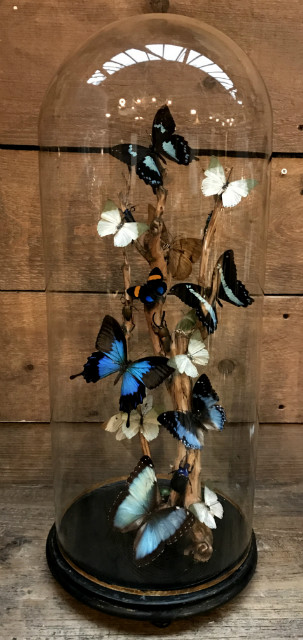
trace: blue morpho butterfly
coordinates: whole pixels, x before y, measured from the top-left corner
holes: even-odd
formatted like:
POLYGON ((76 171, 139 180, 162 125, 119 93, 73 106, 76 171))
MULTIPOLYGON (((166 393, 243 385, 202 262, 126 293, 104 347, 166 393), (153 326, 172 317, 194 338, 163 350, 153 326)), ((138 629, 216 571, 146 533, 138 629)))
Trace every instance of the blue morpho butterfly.
POLYGON ((186 304, 194 309, 199 320, 206 328, 209 333, 213 333, 217 327, 216 300, 222 306, 219 299, 230 303, 239 307, 246 307, 252 304, 254 300, 249 294, 243 283, 237 279, 237 271, 234 259, 234 252, 231 250, 227 250, 219 258, 213 271, 212 286, 203 290, 201 286, 191 283, 181 283, 173 286, 169 291, 178 297, 186 304))
POLYGON ((170 484, 171 488, 178 493, 182 494, 185 492, 187 485, 189 481, 190 466, 187 462, 184 465, 180 464, 179 468, 173 471, 173 475, 170 484))
POLYGON ((152 129, 152 144, 148 147, 130 143, 120 144, 107 148, 103 148, 103 152, 107 152, 127 165, 130 171, 132 166, 134 166, 137 174, 146 184, 151 186, 155 193, 157 188, 163 184, 163 168, 160 162, 160 159, 166 164, 165 158, 182 165, 187 165, 196 158, 194 152, 189 146, 183 136, 174 133, 176 128, 174 120, 167 105, 163 105, 157 112, 154 118, 152 129))
POLYGON ((193 524, 195 519, 187 509, 178 507, 167 507, 162 501, 152 460, 146 455, 142 457, 127 481, 127 489, 118 498, 113 510, 113 527, 122 532, 138 530, 134 542, 134 554, 136 563, 140 565, 147 564, 159 556, 166 544, 171 544, 179 539, 193 524))
POLYGON ((138 299, 144 304, 152 306, 157 300, 163 296, 167 289, 167 286, 163 279, 163 274, 159 268, 155 267, 150 273, 147 280, 146 284, 128 288, 127 293, 134 299, 138 299))
POLYGON ((127 427, 129 427, 129 413, 142 403, 145 396, 145 387, 152 389, 156 387, 174 371, 167 363, 167 358, 158 356, 146 357, 133 362, 127 359, 127 347, 125 337, 119 324, 113 317, 106 315, 102 323, 96 342, 96 347, 98 351, 89 356, 82 372, 71 376, 71 380, 82 374, 87 383, 93 383, 114 373, 118 374, 114 382, 115 385, 122 376, 120 403, 120 411, 128 413, 127 427))
POLYGON ((194 449, 201 449, 204 443, 204 435, 203 431, 212 430, 222 430, 226 419, 226 415, 224 409, 218 404, 219 398, 212 386, 206 374, 202 374, 193 387, 192 398, 192 411, 171 411, 162 413, 158 417, 158 422, 168 429, 172 435, 183 443, 186 447, 194 449))

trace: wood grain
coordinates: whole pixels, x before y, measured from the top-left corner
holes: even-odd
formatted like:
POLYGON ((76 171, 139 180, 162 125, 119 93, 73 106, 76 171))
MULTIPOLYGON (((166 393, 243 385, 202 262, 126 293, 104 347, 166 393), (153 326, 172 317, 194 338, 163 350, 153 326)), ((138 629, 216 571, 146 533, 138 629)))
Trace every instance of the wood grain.
MULTIPOLYGON (((34 0, 22 0, 16 5, 4 0, 2 4, 2 19, 3 31, 0 49, 3 66, 2 98, 0 109, 0 141, 8 143, 37 144, 37 123, 39 108, 47 86, 63 60, 90 36, 107 24, 120 18, 150 12, 150 6, 146 0, 137 0, 130 5, 120 0, 113 4, 107 0, 102 3, 92 0, 88 5, 80 0, 76 3, 69 0, 46 1, 37 4, 34 0)), ((251 58, 261 72, 268 87, 274 111, 274 149, 278 151, 301 151, 303 132, 297 128, 301 123, 301 88, 302 28, 303 9, 300 0, 290 3, 285 0, 274 0, 265 4, 259 0, 240 4, 235 0, 219 0, 215 4, 208 0, 200 6, 195 3, 186 3, 182 0, 171 0, 170 12, 189 16, 207 22, 223 31, 236 41, 251 58)))
POLYGON ((113 638, 134 640, 139 637, 150 639, 157 637, 171 640, 181 635, 186 640, 198 640, 203 634, 210 640, 222 640, 226 638, 237 638, 273 640, 301 639, 303 622, 302 577, 300 571, 300 564, 302 556, 302 530, 303 520, 301 464, 302 456, 301 425, 291 426, 271 425, 263 428, 266 435, 262 441, 262 430, 259 443, 262 450, 262 468, 267 470, 257 483, 255 507, 254 528, 257 535, 259 556, 257 571, 252 581, 242 594, 222 608, 205 615, 174 623, 164 631, 138 622, 116 619, 89 609, 69 596, 52 578, 47 567, 45 557, 45 542, 48 531, 53 521, 53 491, 51 487, 38 485, 9 485, 1 487, 2 500, 1 519, 2 540, 0 553, 1 571, 1 600, 3 607, 1 629, 4 639, 25 638, 32 640, 47 640, 52 636, 69 640, 81 639, 90 640, 113 638))
MULTIPOLYGON (((47 421, 49 417, 45 300, 44 293, 9 293, 1 292, 0 297, 0 317, 3 339, 2 355, 0 368, 1 390, 1 407, 0 420, 5 421, 47 421)), ((104 398, 115 411, 112 396, 112 383, 109 379, 102 382, 102 396, 95 385, 86 385, 82 379, 71 382, 68 375, 79 371, 94 347, 94 341, 105 311, 99 296, 95 294, 59 294, 55 307, 57 316, 53 318, 52 331, 57 332, 58 338, 56 349, 51 354, 57 398, 56 409, 61 419, 95 422, 102 420, 102 410, 104 398)), ((267 296, 264 302, 260 411, 260 421, 265 422, 300 422, 303 418, 302 395, 300 391, 302 360, 302 297, 282 296, 273 297, 267 296)), ((241 377, 246 376, 247 390, 253 389, 254 371, 242 356, 247 345, 247 333, 242 333, 243 324, 249 321, 249 314, 238 323, 236 314, 240 309, 222 310, 234 325, 234 333, 229 328, 228 341, 218 340, 218 348, 212 351, 210 373, 215 385, 221 390, 232 419, 232 413, 238 405, 236 390, 237 384, 241 385, 241 377), (231 362, 234 379, 233 393, 230 397, 224 390, 229 388, 227 369, 231 362), (238 330, 239 339, 235 339, 238 330)), ((148 354, 148 344, 142 346, 140 335, 135 332, 132 347, 134 356, 148 354)), ((113 298, 105 310, 119 317, 120 300, 113 298)))

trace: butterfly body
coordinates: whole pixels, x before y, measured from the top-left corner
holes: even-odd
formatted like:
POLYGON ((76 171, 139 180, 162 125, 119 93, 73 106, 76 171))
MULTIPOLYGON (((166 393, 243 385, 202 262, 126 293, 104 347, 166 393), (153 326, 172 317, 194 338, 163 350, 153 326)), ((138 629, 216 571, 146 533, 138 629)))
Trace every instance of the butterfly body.
POLYGON ((147 280, 146 284, 128 288, 127 293, 134 299, 138 299, 144 304, 151 307, 164 295, 167 289, 167 285, 163 279, 163 275, 160 269, 156 267, 150 273, 147 280))
POLYGON ((210 382, 206 374, 202 374, 195 384, 193 389, 192 398, 192 411, 171 411, 162 413, 158 417, 158 421, 176 438, 183 443, 186 447, 194 449, 201 449, 204 443, 204 431, 211 430, 222 430, 226 419, 224 408, 217 404, 219 399, 210 382))
POLYGON ((128 479, 126 491, 122 492, 114 508, 113 521, 114 528, 122 532, 137 530, 134 545, 135 561, 140 565, 149 563, 162 552, 166 544, 171 544, 179 539, 193 524, 194 518, 187 509, 176 507, 166 507, 162 501, 152 461, 148 456, 143 456, 128 479))
POLYGON ((116 372, 115 385, 122 377, 121 392, 119 404, 120 411, 128 414, 128 427, 130 412, 143 402, 145 395, 145 386, 151 389, 156 387, 174 371, 167 363, 167 358, 158 356, 142 358, 136 361, 132 361, 127 358, 127 347, 125 337, 119 324, 112 316, 106 315, 103 321, 96 342, 96 347, 98 351, 89 356, 82 372, 71 377, 71 379, 82 375, 87 383, 96 382, 116 372))

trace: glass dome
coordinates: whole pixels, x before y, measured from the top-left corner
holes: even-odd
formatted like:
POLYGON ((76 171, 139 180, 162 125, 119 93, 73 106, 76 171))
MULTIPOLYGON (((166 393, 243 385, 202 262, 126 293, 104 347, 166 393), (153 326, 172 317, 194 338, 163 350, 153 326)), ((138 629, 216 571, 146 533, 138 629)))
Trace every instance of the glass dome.
POLYGON ((251 577, 257 560, 252 526, 260 339, 271 143, 271 109, 264 83, 248 57, 224 34, 198 21, 175 15, 151 14, 116 22, 103 29, 60 68, 46 95, 40 115, 40 176, 46 268, 52 432, 55 478, 56 522, 48 537, 47 552, 51 570, 66 589, 90 605, 115 614, 151 620, 159 624, 214 607, 239 592, 251 577))

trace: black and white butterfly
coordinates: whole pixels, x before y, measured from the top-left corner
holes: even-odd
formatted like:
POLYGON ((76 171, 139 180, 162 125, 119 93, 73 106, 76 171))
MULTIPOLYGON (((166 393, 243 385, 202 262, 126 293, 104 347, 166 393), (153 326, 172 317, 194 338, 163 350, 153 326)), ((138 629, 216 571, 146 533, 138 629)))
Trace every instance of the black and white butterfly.
POLYGON ((211 156, 208 168, 205 172, 205 177, 202 182, 201 188, 204 195, 209 196, 213 195, 221 198, 223 207, 234 207, 242 200, 240 199, 247 197, 250 192, 256 185, 257 181, 253 179, 244 179, 244 178, 234 181, 230 181, 230 174, 226 179, 224 169, 219 160, 216 156, 211 156))
POLYGON ((213 430, 222 430, 226 419, 226 415, 223 407, 218 404, 219 398, 217 394, 212 387, 210 382, 206 374, 202 374, 193 387, 192 398, 192 411, 170 411, 162 413, 158 416, 158 420, 172 435, 183 443, 186 447, 194 449, 202 449, 204 442, 204 431, 213 430))
POLYGON ((157 112, 154 118, 152 129, 152 144, 148 147, 131 143, 118 144, 109 148, 104 148, 103 151, 107 152, 127 165, 130 171, 133 166, 139 178, 152 187, 155 193, 158 187, 163 185, 163 169, 160 160, 166 164, 165 158, 182 165, 187 165, 195 159, 197 159, 183 136, 174 133, 176 126, 173 118, 167 105, 163 105, 157 112))
POLYGON ((180 283, 175 285, 170 289, 170 293, 177 296, 180 299, 187 305, 194 309, 199 320, 206 328, 209 334, 213 333, 217 327, 217 317, 215 305, 215 300, 211 305, 209 302, 201 286, 191 283, 180 283))
POLYGON ((127 480, 127 489, 120 496, 114 508, 113 523, 114 528, 122 532, 137 531, 134 543, 134 554, 136 563, 140 565, 147 564, 160 555, 166 545, 172 544, 182 537, 187 530, 193 525, 195 518, 187 509, 178 507, 167 507, 162 501, 152 460, 147 456, 143 456, 127 480))
POLYGON ((215 279, 216 269, 219 273, 220 278, 219 281, 219 288, 217 294, 217 298, 239 307, 246 307, 252 304, 254 300, 250 295, 244 284, 239 280, 237 278, 237 272, 233 250, 226 250, 220 257, 214 269, 213 280, 215 279))
POLYGON ((129 427, 129 420, 130 412, 136 408, 145 398, 145 387, 152 389, 156 387, 168 377, 174 370, 167 363, 167 358, 158 356, 146 357, 133 362, 127 359, 127 346, 124 334, 119 324, 113 317, 106 315, 102 323, 96 342, 96 347, 98 351, 89 356, 84 366, 83 371, 69 377, 73 379, 78 376, 82 375, 87 383, 96 382, 114 373, 118 374, 113 384, 116 384, 122 378, 119 410, 128 414, 127 426, 129 427))
POLYGON ((144 285, 137 285, 133 287, 128 288, 127 291, 131 298, 140 300, 144 304, 151 306, 164 295, 167 289, 167 285, 163 279, 163 275, 161 271, 157 266, 150 272, 147 281, 144 285))

